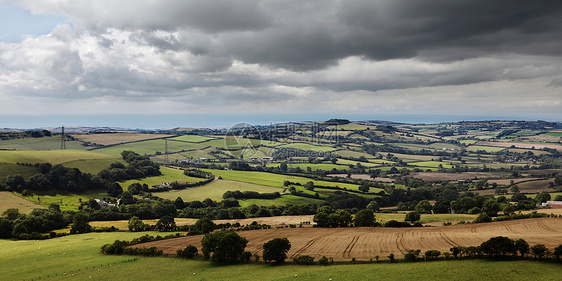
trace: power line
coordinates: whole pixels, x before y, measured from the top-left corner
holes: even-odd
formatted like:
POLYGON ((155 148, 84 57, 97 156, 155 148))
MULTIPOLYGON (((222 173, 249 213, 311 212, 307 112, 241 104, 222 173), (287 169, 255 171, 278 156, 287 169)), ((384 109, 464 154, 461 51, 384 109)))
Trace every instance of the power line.
POLYGON ((66 143, 65 143, 66 141, 64 131, 64 126, 62 126, 61 142, 61 150, 66 150, 66 143))

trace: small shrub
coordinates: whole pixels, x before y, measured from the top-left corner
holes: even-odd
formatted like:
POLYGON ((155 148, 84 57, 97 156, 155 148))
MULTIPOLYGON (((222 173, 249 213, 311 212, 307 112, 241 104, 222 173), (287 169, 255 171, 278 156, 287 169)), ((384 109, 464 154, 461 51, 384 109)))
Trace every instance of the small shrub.
POLYGON ((393 253, 391 253, 388 257, 390 261, 390 263, 393 263, 395 259, 395 257, 393 253))
POLYGON ((243 262, 248 263, 250 262, 252 256, 251 252, 247 251, 246 251, 242 253, 240 257, 243 262))
POLYGON ((328 263, 328 258, 325 256, 321 256, 323 257, 319 259, 318 263, 321 265, 327 265, 328 263))
POLYGON ((490 222, 493 220, 485 213, 481 213, 474 221, 474 223, 481 223, 490 222))
POLYGON ((310 265, 314 264, 314 257, 307 255, 302 255, 292 259, 295 264, 306 265, 310 265))
POLYGON ((177 253, 178 257, 182 258, 186 258, 190 259, 194 257, 198 254, 198 250, 195 246, 191 245, 188 246, 182 250, 178 250, 177 253))

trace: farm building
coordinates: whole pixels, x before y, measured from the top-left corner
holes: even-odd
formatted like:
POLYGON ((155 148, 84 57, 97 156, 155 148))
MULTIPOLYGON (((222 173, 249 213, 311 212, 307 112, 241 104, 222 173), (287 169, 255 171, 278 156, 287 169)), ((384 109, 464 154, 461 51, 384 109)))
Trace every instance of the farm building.
POLYGON ((103 200, 99 199, 95 199, 96 203, 98 203, 98 204, 101 208, 112 207, 117 207, 117 204, 109 203, 103 200))
POLYGON ((273 159, 272 157, 263 157, 261 158, 262 162, 267 163, 271 163, 273 159))
POLYGON ((552 208, 561 209, 562 209, 562 201, 548 201, 544 204, 552 208))

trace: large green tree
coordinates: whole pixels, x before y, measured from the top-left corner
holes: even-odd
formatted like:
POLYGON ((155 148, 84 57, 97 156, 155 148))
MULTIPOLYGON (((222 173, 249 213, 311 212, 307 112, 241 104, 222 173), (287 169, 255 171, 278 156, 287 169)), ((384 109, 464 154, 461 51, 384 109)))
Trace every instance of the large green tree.
POLYGON ((211 232, 212 231, 216 228, 216 224, 213 221, 206 217, 199 219, 194 225, 192 228, 193 231, 198 232, 202 234, 211 232))
POLYGON ((368 209, 362 209, 355 214, 353 221, 355 226, 362 227, 374 226, 376 224, 375 220, 375 216, 372 210, 368 209))
POLYGON ((139 217, 135 216, 134 216, 130 218, 128 222, 128 227, 130 231, 142 231, 144 227, 144 223, 143 222, 139 217))
POLYGON ((236 232, 229 230, 221 230, 205 235, 201 242, 202 246, 201 250, 205 259, 209 259, 216 262, 235 262, 241 260, 241 256, 248 242, 248 240, 240 236, 236 232))
POLYGON ((432 210, 432 206, 428 200, 422 200, 416 205, 415 210, 415 211, 421 214, 430 214, 432 210))
POLYGON ((421 216, 419 212, 413 211, 412 212, 408 212, 405 217, 405 221, 413 222, 418 221, 420 220, 421 216))
POLYGON ((89 224, 89 218, 87 214, 81 213, 76 213, 73 218, 73 223, 70 232, 71 234, 80 233, 86 233, 91 231, 91 227, 89 224))
POLYGON ((531 253, 537 258, 541 259, 546 255, 548 250, 544 244, 536 244, 530 248, 531 253))
POLYGON ((530 252, 530 247, 528 243, 523 239, 519 239, 515 241, 515 247, 522 257, 523 257, 530 252))
POLYGON ((162 231, 173 231, 176 229, 176 225, 173 217, 169 216, 163 216, 156 224, 155 226, 157 230, 162 231))
POLYGON ((494 237, 484 242, 480 246, 480 248, 483 253, 495 256, 504 256, 510 253, 516 253, 517 249, 515 245, 515 241, 512 240, 507 237, 499 236, 498 237, 494 237))
POLYGON ((291 249, 291 245, 290 241, 286 238, 275 238, 263 244, 263 258, 265 262, 273 260, 277 263, 283 263, 287 256, 287 252, 291 249))

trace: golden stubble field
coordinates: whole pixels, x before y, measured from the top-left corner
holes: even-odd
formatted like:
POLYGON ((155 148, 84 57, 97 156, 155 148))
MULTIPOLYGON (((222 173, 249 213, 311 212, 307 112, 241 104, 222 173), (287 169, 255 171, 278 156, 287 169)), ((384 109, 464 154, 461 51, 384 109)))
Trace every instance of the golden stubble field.
MULTIPOLYGON (((545 244, 550 250, 562 243, 562 218, 538 218, 488 223, 416 228, 385 228, 381 227, 367 228, 290 228, 259 230, 239 232, 239 234, 249 240, 246 250, 261 255, 263 243, 275 238, 289 238, 292 247, 288 254, 289 259, 300 255, 311 255, 317 260, 323 256, 330 257, 336 260, 349 260, 353 258, 364 260, 379 256, 382 260, 392 253, 397 257, 402 257, 409 250, 419 249, 423 252, 427 250, 438 250, 442 252, 448 252, 453 246, 476 246, 493 237, 500 236, 506 236, 512 239, 524 238, 530 245, 539 244, 545 244)), ((177 250, 182 249, 191 244, 201 250, 201 243, 202 235, 196 235, 140 244, 134 247, 156 247, 163 250, 165 254, 175 255, 177 250)))

